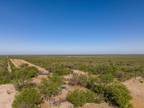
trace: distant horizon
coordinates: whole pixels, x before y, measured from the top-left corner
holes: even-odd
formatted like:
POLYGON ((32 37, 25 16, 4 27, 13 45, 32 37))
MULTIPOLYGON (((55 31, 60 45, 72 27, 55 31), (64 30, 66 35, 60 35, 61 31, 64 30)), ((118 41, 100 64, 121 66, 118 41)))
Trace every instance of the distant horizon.
POLYGON ((18 53, 15 53, 11 54, 0 54, 0 56, 97 56, 101 55, 99 56, 106 55, 144 55, 144 53, 97 53, 93 54, 87 53, 89 54, 84 53, 82 54, 83 53, 79 54, 81 53, 69 54, 71 53, 63 54, 58 54, 60 53, 54 54, 40 54, 36 53, 32 54, 33 53, 29 54, 31 53, 20 54, 18 53))
POLYGON ((13 52, 1 53, 0 51, 0 55, 144 55, 144 52, 140 51, 142 52, 138 51, 137 52, 129 51, 115 51, 117 52, 108 51, 110 52, 106 51, 98 51, 94 53, 92 53, 88 52, 90 53, 83 52, 71 53, 65 52, 67 53, 60 53, 56 52, 58 53, 54 53, 40 52, 33 52, 35 53, 29 52, 16 52, 18 53, 13 52))
POLYGON ((54 52, 55 53, 47 52, 0 52, 0 55, 114 55, 112 54, 116 55, 114 54, 118 55, 120 54, 125 55, 129 54, 127 55, 131 54, 129 55, 133 54, 131 55, 135 54, 134 55, 136 54, 141 55, 142 54, 143 56, 144 52, 144 51, 136 51, 138 52, 130 51, 99 51, 91 53, 92 52, 85 52, 87 51, 83 52, 73 52, 69 53, 71 52, 67 52, 59 51, 64 53, 54 52))

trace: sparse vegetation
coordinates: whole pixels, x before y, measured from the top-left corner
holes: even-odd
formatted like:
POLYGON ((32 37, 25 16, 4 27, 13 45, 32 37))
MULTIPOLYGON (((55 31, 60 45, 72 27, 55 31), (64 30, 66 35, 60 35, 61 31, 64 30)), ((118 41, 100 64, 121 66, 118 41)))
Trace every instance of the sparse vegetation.
POLYGON ((72 77, 69 82, 70 85, 79 85, 85 87, 87 86, 88 81, 88 77, 84 75, 72 74, 72 77))
MULTIPOLYGON (((33 63, 41 66, 46 68, 47 69, 51 69, 51 72, 54 72, 55 68, 52 69, 52 67, 61 67, 66 70, 72 69, 76 69, 81 70, 85 72, 89 72, 90 74, 101 75, 109 73, 111 73, 112 76, 120 81, 124 81, 136 76, 144 76, 144 56, 129 56, 131 55, 119 56, 114 55, 112 56, 69 56, 71 57, 65 56, 20 56, 18 57, 29 61, 33 63)), ((63 72, 63 71, 59 71, 60 75, 62 75, 61 72, 63 72)), ((66 72, 64 71, 64 74, 68 72, 68 71, 66 72)), ((57 69, 60 70, 62 69, 57 69)))
POLYGON ((68 68, 61 64, 61 65, 56 64, 54 65, 53 65, 49 68, 50 72, 51 72, 58 75, 66 75, 71 73, 71 69, 68 68))
MULTIPOLYGON (((50 74, 46 77, 48 78, 44 80, 38 85, 34 84, 31 82, 33 78, 35 78, 40 74, 36 68, 30 67, 27 65, 23 65, 19 68, 17 68, 10 62, 9 58, 5 57, 0 57, 0 84, 13 83, 15 86, 18 93, 13 104, 13 108, 37 108, 39 103, 41 99, 46 100, 52 100, 56 96, 61 94, 62 89, 66 90, 69 88, 65 88, 65 85, 69 87, 79 87, 83 89, 77 89, 72 92, 68 92, 67 100, 73 104, 77 107, 82 106, 87 103, 92 103, 107 102, 119 108, 132 108, 132 105, 130 103, 131 97, 128 89, 121 83, 132 78, 144 77, 144 56, 16 56, 10 58, 18 58, 26 60, 39 66, 41 66, 48 70, 49 70, 50 74), (77 70, 84 72, 82 74, 77 74, 72 71, 77 70), (9 72, 8 67, 8 61, 10 65, 12 72, 9 72), (68 76, 70 75, 70 79, 66 80, 62 77, 68 76), (28 91, 33 93, 28 94, 28 91), (71 77, 72 74, 72 79, 71 77)), ((142 78, 140 82, 143 82, 142 78)))
POLYGON ((7 66, 8 68, 8 59, 5 57, 0 57, 0 84, 10 83, 11 79, 11 76, 10 71, 9 73, 7 66))

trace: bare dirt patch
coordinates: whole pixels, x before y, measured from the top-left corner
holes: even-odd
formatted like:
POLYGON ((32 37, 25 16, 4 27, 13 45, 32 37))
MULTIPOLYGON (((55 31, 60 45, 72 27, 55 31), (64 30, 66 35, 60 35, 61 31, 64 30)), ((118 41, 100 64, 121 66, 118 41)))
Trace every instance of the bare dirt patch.
POLYGON ((12 104, 16 93, 16 91, 13 85, 11 84, 6 84, 4 85, 0 85, 0 108, 12 108, 12 104))
POLYGON ((135 79, 134 78, 124 82, 123 84, 128 88, 131 94, 132 98, 132 103, 134 108, 144 108, 144 83, 140 82, 141 78, 140 77, 135 79))
POLYGON ((85 72, 78 70, 73 70, 73 74, 81 75, 88 76, 88 74, 89 73, 85 72))
POLYGON ((56 105, 58 106, 50 105, 46 100, 45 102, 41 104, 41 108, 74 108, 73 104, 71 104, 71 103, 66 101, 61 103, 62 104, 56 105))
POLYGON ((111 106, 107 103, 102 103, 98 104, 92 103, 88 103, 86 104, 82 107, 80 108, 116 108, 111 106))

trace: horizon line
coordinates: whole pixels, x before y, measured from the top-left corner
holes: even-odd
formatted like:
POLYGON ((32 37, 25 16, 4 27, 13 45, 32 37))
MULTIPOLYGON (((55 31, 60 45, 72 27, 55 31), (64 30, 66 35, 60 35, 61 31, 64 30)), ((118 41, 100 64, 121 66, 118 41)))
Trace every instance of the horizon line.
POLYGON ((106 54, 102 53, 100 54, 0 54, 0 56, 97 56, 101 55, 99 56, 108 55, 144 55, 144 53, 110 53, 112 54, 108 53, 107 54, 105 53, 106 54))

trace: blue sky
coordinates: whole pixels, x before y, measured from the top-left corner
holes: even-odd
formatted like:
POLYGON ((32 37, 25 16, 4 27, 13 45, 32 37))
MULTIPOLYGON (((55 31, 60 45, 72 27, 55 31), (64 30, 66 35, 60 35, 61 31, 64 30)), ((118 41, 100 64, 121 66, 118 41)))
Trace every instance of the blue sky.
POLYGON ((0 54, 93 54, 126 53, 139 53, 144 54, 144 0, 0 0, 0 54))

